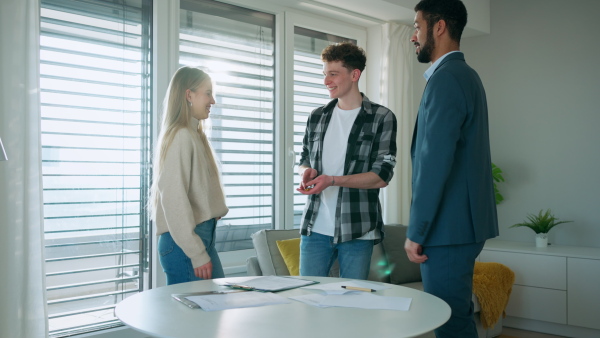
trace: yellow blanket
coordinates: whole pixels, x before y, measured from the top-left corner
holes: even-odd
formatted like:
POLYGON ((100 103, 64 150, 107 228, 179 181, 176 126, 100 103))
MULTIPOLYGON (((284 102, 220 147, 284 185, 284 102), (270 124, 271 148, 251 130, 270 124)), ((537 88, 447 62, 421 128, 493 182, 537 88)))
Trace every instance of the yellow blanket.
POLYGON ((475 262, 473 281, 473 293, 476 295, 481 306, 480 319, 482 324, 485 329, 493 327, 501 316, 506 317, 505 309, 508 303, 515 277, 514 272, 504 265, 499 263, 487 262, 475 262))

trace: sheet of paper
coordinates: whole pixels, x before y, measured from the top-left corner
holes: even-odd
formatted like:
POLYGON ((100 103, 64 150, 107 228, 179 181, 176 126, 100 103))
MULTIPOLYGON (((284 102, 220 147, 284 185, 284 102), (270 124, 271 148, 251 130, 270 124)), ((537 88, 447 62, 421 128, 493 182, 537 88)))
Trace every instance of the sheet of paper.
POLYGON ((294 300, 299 301, 312 306, 323 307, 331 307, 327 305, 322 305, 321 303, 324 297, 326 297, 326 296, 322 294, 312 293, 314 294, 309 294, 298 296, 289 297, 289 299, 293 299, 294 300))
MULTIPOLYGON (((262 276, 240 283, 240 286, 253 288, 260 291, 277 291, 290 289, 308 285, 315 284, 315 281, 296 278, 285 277, 275 276, 262 276)), ((235 283, 229 283, 228 286, 235 286, 235 283)))
POLYGON ((340 295, 335 295, 329 294, 325 295, 321 294, 313 294, 291 297, 289 298, 291 299, 303 302, 310 305, 321 307, 345 307, 369 309, 376 309, 393 310, 408 311, 412 302, 412 298, 384 296, 378 296, 371 293, 362 292, 340 295))
POLYGON ((312 289, 321 290, 328 294, 343 294, 348 293, 365 292, 363 291, 358 291, 350 290, 342 288, 342 286, 349 286, 358 287, 376 290, 382 290, 390 288, 390 287, 383 284, 373 283, 365 281, 353 280, 349 281, 330 283, 324 283, 302 287, 308 289, 312 289))
POLYGON ((250 292, 243 292, 195 296, 185 297, 189 300, 199 305, 204 311, 213 311, 237 308, 254 307, 268 305, 291 303, 287 298, 271 293, 248 291, 250 292))
POLYGON ((369 293, 361 292, 363 293, 357 293, 342 295, 327 295, 320 304, 327 306, 349 307, 371 309, 378 309, 395 310, 408 311, 412 300, 412 298, 383 296, 379 296, 369 293))

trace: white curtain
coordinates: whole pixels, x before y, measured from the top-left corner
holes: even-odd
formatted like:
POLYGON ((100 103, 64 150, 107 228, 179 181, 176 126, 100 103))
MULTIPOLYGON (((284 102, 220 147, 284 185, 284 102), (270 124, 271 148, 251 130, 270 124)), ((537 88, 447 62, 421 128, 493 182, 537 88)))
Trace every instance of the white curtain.
POLYGON ((411 163, 410 148, 417 112, 413 104, 412 75, 413 61, 415 57, 413 44, 409 41, 414 28, 396 23, 387 23, 382 25, 382 35, 383 53, 381 75, 381 95, 380 102, 394 112, 397 118, 398 125, 397 140, 397 161, 394 178, 383 192, 383 200, 384 220, 385 224, 397 223, 408 224, 411 199, 411 163))
POLYGON ((44 261, 40 131, 39 83, 39 0, 0 0, 0 135, 6 150, 8 161, 0 161, 0 275, 0 336, 13 338, 48 337, 47 313, 45 290, 45 266, 44 261))

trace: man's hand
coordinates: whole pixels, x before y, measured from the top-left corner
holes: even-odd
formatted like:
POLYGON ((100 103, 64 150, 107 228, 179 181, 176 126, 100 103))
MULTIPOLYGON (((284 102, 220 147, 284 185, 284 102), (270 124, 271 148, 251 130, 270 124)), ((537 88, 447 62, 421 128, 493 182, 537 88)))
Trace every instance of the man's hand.
POLYGON ((427 256, 422 254, 422 247, 419 243, 414 242, 407 238, 404 247, 408 257, 411 262, 417 263, 419 264, 425 262, 428 258, 427 256))
POLYGON ((196 277, 201 278, 207 280, 207 279, 211 279, 212 275, 212 271, 213 265, 212 267, 212 262, 209 262, 199 267, 193 269, 196 277))
POLYGON ((296 190, 302 194, 307 195, 318 194, 328 187, 332 186, 333 182, 333 177, 328 175, 321 175, 305 183, 301 183, 300 187, 296 190))
POLYGON ((316 169, 310 168, 306 168, 301 174, 301 181, 298 188, 296 190, 302 193, 308 192, 308 191, 313 188, 307 183, 317 177, 318 173, 316 169))

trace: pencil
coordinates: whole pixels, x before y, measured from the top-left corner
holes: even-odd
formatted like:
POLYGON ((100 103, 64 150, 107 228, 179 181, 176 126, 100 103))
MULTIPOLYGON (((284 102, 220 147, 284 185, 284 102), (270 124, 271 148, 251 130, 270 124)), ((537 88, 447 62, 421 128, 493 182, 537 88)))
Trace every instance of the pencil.
POLYGON ((374 289, 364 288, 360 287, 348 286, 340 286, 348 290, 352 290, 368 292, 376 292, 376 290, 374 289))

